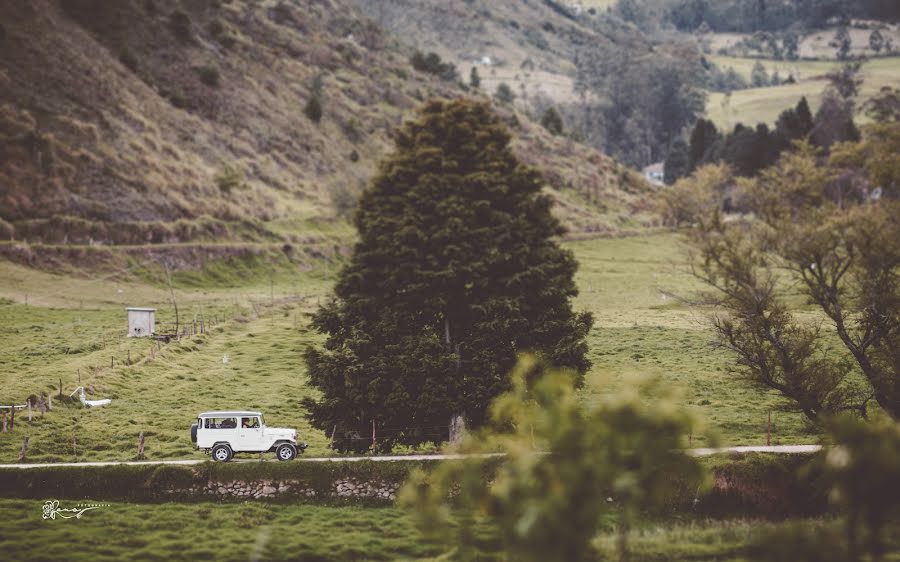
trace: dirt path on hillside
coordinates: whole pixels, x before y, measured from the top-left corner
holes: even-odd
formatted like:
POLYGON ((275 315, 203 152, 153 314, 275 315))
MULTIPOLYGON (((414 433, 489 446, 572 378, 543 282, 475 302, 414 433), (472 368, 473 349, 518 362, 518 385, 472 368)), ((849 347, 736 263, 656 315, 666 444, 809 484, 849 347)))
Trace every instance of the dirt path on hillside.
MULTIPOLYGON (((206 460, 190 459, 188 460, 126 461, 82 462, 2 464, 0 464, 0 469, 31 469, 51 467, 97 467, 123 465, 194 465, 210 462, 206 460)), ((685 452, 692 456, 709 456, 717 454, 736 453, 756 453, 793 454, 814 453, 821 449, 821 445, 781 445, 779 446, 743 446, 719 448, 707 448, 689 449, 685 452)), ((500 453, 484 455, 433 454, 415 455, 338 457, 322 457, 296 458, 300 462, 351 462, 364 461, 387 462, 410 460, 416 461, 429 460, 456 460, 466 458, 500 456, 500 453)), ((260 460, 248 458, 231 461, 239 463, 279 462, 273 459, 260 460)))

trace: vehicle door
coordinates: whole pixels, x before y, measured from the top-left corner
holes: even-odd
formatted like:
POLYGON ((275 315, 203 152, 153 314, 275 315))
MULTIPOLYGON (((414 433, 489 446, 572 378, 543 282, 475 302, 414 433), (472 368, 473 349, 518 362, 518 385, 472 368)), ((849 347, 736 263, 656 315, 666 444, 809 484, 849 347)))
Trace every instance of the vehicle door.
POLYGON ((208 439, 210 446, 217 442, 227 442, 232 448, 232 450, 240 450, 238 447, 239 434, 238 427, 238 417, 220 417, 216 418, 205 418, 204 430, 208 439))
POLYGON ((258 416, 243 416, 240 418, 239 439, 241 450, 248 451, 262 451, 267 448, 263 442, 262 428, 260 420, 258 416))

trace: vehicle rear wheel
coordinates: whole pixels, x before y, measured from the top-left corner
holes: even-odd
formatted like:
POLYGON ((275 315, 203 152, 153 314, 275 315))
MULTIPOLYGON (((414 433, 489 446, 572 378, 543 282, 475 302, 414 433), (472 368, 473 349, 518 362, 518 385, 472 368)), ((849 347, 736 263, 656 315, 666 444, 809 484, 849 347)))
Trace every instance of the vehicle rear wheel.
POLYGON ((233 456, 233 451, 228 445, 224 444, 220 444, 213 447, 211 454, 213 460, 220 462, 226 462, 230 460, 233 456))
POLYGON ((279 446, 276 450, 276 454, 277 458, 281 461, 289 461, 295 458, 297 453, 296 447, 293 444, 287 443, 279 446))

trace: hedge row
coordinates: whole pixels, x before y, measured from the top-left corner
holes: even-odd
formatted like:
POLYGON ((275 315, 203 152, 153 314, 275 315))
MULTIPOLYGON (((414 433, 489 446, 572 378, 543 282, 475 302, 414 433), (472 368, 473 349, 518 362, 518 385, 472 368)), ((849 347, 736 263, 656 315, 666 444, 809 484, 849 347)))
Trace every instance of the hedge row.
MULTIPOLYGON (((338 498, 335 493, 335 482, 351 479, 359 482, 402 483, 414 468, 431 469, 438 461, 406 461, 384 462, 361 461, 357 462, 232 463, 222 464, 208 462, 200 465, 122 465, 102 467, 50 467, 30 470, 0 469, 0 497, 44 499, 85 499, 142 502, 173 501, 208 501, 211 496, 200 494, 172 494, 172 490, 180 490, 209 482, 300 481, 304 487, 316 490, 315 497, 278 497, 266 501, 281 501, 334 504, 358 503, 365 504, 380 503, 375 498, 338 498)), ((821 514, 827 510, 826 494, 818 485, 810 455, 772 455, 750 454, 703 460, 711 472, 714 485, 704 490, 686 482, 679 483, 677 475, 672 475, 677 484, 674 495, 665 503, 664 512, 716 517, 753 516, 772 518, 821 514)))

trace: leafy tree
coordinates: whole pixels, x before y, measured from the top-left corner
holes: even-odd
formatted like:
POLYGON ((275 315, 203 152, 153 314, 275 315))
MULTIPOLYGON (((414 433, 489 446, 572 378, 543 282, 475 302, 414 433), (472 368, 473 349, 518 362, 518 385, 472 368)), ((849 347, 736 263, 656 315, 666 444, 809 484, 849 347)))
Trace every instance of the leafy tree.
POLYGON ((853 102, 838 95, 835 90, 828 90, 824 95, 820 106, 814 119, 814 127, 812 133, 812 138, 816 145, 828 149, 836 142, 853 141, 859 140, 860 134, 853 120, 853 102))
POLYGON ((719 66, 713 63, 709 63, 707 86, 710 90, 728 93, 733 91, 745 89, 749 87, 749 83, 731 67, 723 71, 719 66))
POLYGON ((702 54, 694 44, 677 44, 658 49, 649 57, 645 49, 629 47, 629 39, 622 39, 623 48, 605 49, 587 49, 580 53, 576 61, 576 91, 584 95, 584 115, 589 116, 585 127, 593 130, 593 137, 597 138, 599 147, 609 154, 633 166, 643 166, 664 159, 668 148, 703 111, 705 106, 705 93, 703 89, 707 71, 702 64, 702 54))
POLYGON ((799 58, 799 38, 794 32, 787 32, 783 38, 783 44, 784 56, 786 60, 794 61, 799 58))
POLYGON ((689 148, 686 142, 681 139, 677 139, 673 145, 668 154, 664 164, 664 181, 667 185, 671 185, 678 179, 688 175, 689 171, 689 148))
POLYGON ((787 109, 779 115, 773 135, 771 148, 774 152, 766 165, 773 164, 779 153, 790 148, 793 141, 807 138, 814 126, 813 119, 807 100, 803 96, 795 108, 787 109))
POLYGON ((789 108, 780 114, 774 131, 770 131, 767 124, 758 124, 754 129, 738 124, 731 133, 721 136, 711 121, 699 120, 692 131, 688 155, 689 171, 693 170, 704 163, 723 162, 729 164, 736 175, 746 177, 754 176, 762 169, 773 164, 781 152, 790 149, 793 141, 806 138, 814 128, 813 118, 806 99, 802 98, 795 108, 789 108))
POLYGON ((871 49, 876 53, 880 53, 884 47, 885 43, 884 38, 880 30, 876 29, 871 32, 869 39, 869 45, 871 49))
POLYGON ((322 101, 323 79, 321 75, 316 75, 313 80, 310 90, 310 96, 304 108, 304 113, 309 119, 315 123, 319 123, 323 115, 322 101))
POLYGON ((470 86, 475 89, 480 88, 481 83, 481 79, 476 66, 472 66, 470 73, 470 86))
POLYGON ((541 124, 546 130, 555 135, 561 135, 564 129, 562 118, 555 107, 551 106, 545 110, 541 118, 541 124))
POLYGON ((435 75, 443 80, 451 82, 457 81, 458 73, 454 64, 448 62, 444 62, 438 54, 433 52, 425 54, 417 50, 412 56, 410 60, 411 65, 418 71, 435 75))
POLYGON ((494 98, 500 103, 509 105, 513 102, 515 98, 515 94, 507 83, 501 82, 498 86, 494 95, 494 98))
POLYGON ((695 225, 708 213, 713 209, 720 209, 724 204, 726 192, 734 182, 732 170, 726 165, 720 163, 702 166, 689 177, 680 179, 669 189, 660 192, 660 197, 657 210, 666 224, 674 227, 695 225))
POLYGON ((383 428, 375 448, 388 449, 396 443, 440 442, 448 437, 445 429, 452 416, 462 414, 475 426, 483 422, 490 401, 509 387, 508 375, 519 351, 532 350, 551 364, 568 367, 583 375, 589 365, 584 339, 593 322, 588 313, 573 313, 570 300, 577 292, 573 277, 577 265, 570 251, 561 249, 552 238, 563 231, 550 212, 551 200, 541 193, 542 181, 538 173, 520 164, 510 151, 510 134, 488 105, 462 99, 449 102, 432 100, 421 109, 418 120, 406 124, 396 136, 396 148, 362 196, 354 220, 360 236, 349 262, 338 275, 334 300, 318 309, 312 325, 327 336, 323 349, 309 348, 305 354, 311 384, 322 392, 321 400, 305 400, 313 426, 336 434, 337 448, 361 450, 369 446, 373 426, 383 428))
POLYGON ((720 135, 714 123, 711 120, 701 119, 697 122, 691 134, 689 144, 689 172, 694 170, 709 159, 713 150, 720 138, 720 135))
POLYGON ((770 84, 769 77, 765 68, 760 61, 756 61, 751 72, 751 83, 754 88, 759 88, 768 86, 770 84))
POLYGON ((169 22, 169 26, 173 34, 179 40, 183 42, 190 42, 193 38, 193 32, 192 30, 193 24, 188 14, 180 10, 176 10, 170 15, 169 22))
POLYGON ((321 120, 323 113, 320 96, 314 93, 308 100, 304 108, 304 114, 313 122, 317 123, 321 120))
POLYGON ((860 75, 862 65, 859 61, 842 65, 839 70, 830 72, 826 74, 830 88, 836 91, 839 96, 847 100, 851 100, 858 96, 860 87, 863 81, 860 75))
POLYGON ((696 460, 678 451, 688 433, 697 429, 696 421, 676 406, 672 394, 661 387, 658 380, 649 380, 588 410, 574 391, 574 374, 555 370, 537 376, 540 366, 525 357, 514 371, 512 390, 498 398, 491 407, 491 425, 478 434, 467 438, 458 450, 465 453, 503 452, 505 456, 492 471, 480 460, 443 463, 430 473, 415 472, 400 494, 400 501, 414 509, 424 530, 444 540, 455 549, 455 559, 472 560, 478 556, 474 525, 484 515, 498 527, 506 559, 527 562, 577 562, 595 560, 598 555, 591 544, 604 516, 615 518, 619 531, 619 560, 628 560, 628 532, 640 512, 659 510, 679 485, 698 486, 703 482, 703 470, 696 460), (450 523, 451 508, 457 525, 450 523))
POLYGON ((869 129, 871 137, 859 143, 836 144, 827 165, 823 166, 811 145, 801 145, 799 152, 789 153, 758 178, 737 182, 742 204, 758 219, 754 221, 724 221, 719 207, 711 205, 693 220, 702 226, 691 233, 696 256, 696 273, 718 292, 721 313, 713 323, 722 345, 735 353, 741 374, 762 387, 776 390, 809 419, 818 422, 829 415, 849 410, 867 416, 871 400, 896 420, 900 415, 900 279, 896 274, 900 265, 900 209, 895 186, 900 184, 900 166, 887 155, 900 149, 900 126, 882 123, 869 129), (797 282, 808 298, 831 323, 836 340, 817 325, 798 319, 784 303, 784 294, 797 282), (868 200, 876 185, 887 191, 877 202, 868 200), (832 345, 838 340, 845 352, 836 354, 832 345), (855 371, 863 374, 864 384, 849 375, 855 371))
POLYGON ((841 26, 838 30, 833 40, 830 44, 837 48, 836 55, 839 60, 845 60, 849 58, 852 44, 852 39, 846 26, 841 26))
POLYGON ((900 121, 900 89, 893 88, 889 86, 884 86, 879 93, 868 100, 863 104, 862 108, 865 113, 874 120, 880 122, 893 122, 900 121))

